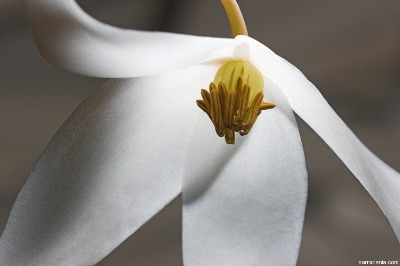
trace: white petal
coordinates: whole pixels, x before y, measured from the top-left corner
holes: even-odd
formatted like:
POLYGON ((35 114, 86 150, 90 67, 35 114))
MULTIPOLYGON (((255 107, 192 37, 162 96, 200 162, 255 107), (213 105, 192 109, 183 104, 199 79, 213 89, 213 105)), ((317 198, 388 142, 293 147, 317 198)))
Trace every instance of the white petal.
POLYGON ((100 22, 91 17, 80 8, 74 0, 27 0, 28 12, 35 40, 41 53, 50 63, 75 73, 99 77, 136 77, 159 73, 172 68, 178 68, 199 63, 208 59, 210 52, 221 47, 234 44, 234 40, 228 39, 194 36, 179 34, 120 29, 100 22))
POLYGON ((296 265, 303 223, 307 188, 307 177, 302 146, 294 117, 285 98, 271 81, 266 81, 266 85, 269 89, 269 99, 277 103, 278 107, 270 111, 266 111, 261 114, 249 135, 241 139, 241 143, 234 146, 226 145, 222 138, 217 137, 207 117, 202 115, 203 122, 197 126, 189 154, 183 182, 183 245, 184 261, 187 266, 199 265, 203 266, 214 265, 224 266, 249 265, 296 265))
POLYGON ((56 135, 37 164, 28 181, 19 195, 0 241, 0 265, 29 265, 33 266, 94 265, 180 193, 185 158, 192 130, 198 109, 195 103, 200 87, 207 85, 215 70, 209 67, 197 67, 189 70, 179 71, 159 77, 136 80, 111 81, 82 104, 56 135))
POLYGON ((271 78, 277 84, 287 97, 293 110, 323 139, 344 163, 360 182, 375 200, 387 217, 395 232, 400 241, 400 174, 387 165, 373 154, 366 147, 354 134, 346 125, 329 105, 314 85, 295 67, 275 54, 265 46, 249 38, 241 38, 248 40, 252 47, 257 52, 252 59, 262 69, 263 73, 271 78))

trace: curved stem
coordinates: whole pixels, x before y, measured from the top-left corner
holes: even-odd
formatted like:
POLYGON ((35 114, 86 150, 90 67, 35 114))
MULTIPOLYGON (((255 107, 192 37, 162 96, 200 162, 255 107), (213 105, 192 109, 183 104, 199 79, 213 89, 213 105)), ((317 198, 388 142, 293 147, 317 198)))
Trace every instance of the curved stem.
POLYGON ((247 29, 246 24, 239 6, 236 0, 220 0, 224 8, 230 24, 232 36, 235 37, 238 35, 244 35, 248 36, 248 32, 247 29))

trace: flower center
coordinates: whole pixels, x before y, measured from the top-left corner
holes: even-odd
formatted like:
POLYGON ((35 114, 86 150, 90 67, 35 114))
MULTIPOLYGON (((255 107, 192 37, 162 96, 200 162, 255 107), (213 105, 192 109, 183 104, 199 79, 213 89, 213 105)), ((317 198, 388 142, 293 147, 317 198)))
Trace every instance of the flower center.
POLYGON ((263 78, 259 70, 252 64, 245 60, 232 60, 223 64, 215 75, 214 81, 210 83, 208 91, 204 89, 201 90, 202 100, 197 100, 197 104, 209 117, 214 125, 217 135, 224 138, 227 144, 235 144, 235 131, 243 136, 248 134, 253 126, 258 116, 264 110, 271 109, 276 106, 270 102, 263 102, 264 93, 263 95, 264 83, 263 78))
MULTIPOLYGON (((235 132, 243 136, 248 134, 253 126, 258 116, 264 110, 275 108, 275 104, 268 102, 263 102, 264 80, 259 70, 247 60, 232 60, 223 64, 217 72, 215 76, 214 81, 210 83, 209 90, 203 89, 201 91, 202 100, 197 100, 197 104, 209 117, 214 125, 217 135, 225 138, 226 144, 235 144, 235 132)), ((241 12, 236 0, 221 0, 230 24, 231 30, 233 37, 240 35, 248 35, 247 28, 241 12)))

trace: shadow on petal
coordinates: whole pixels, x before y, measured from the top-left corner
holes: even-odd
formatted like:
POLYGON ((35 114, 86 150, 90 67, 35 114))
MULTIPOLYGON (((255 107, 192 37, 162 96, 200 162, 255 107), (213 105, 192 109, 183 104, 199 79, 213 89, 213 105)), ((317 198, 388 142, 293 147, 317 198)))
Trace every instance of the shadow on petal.
POLYGON ((245 137, 238 136, 236 144, 232 145, 226 144, 224 139, 219 137, 215 132, 212 123, 206 115, 202 113, 199 117, 192 135, 192 140, 188 152, 185 165, 185 171, 183 185, 185 193, 183 195, 183 202, 189 203, 201 197, 213 183, 225 166, 240 148, 245 140, 245 137))

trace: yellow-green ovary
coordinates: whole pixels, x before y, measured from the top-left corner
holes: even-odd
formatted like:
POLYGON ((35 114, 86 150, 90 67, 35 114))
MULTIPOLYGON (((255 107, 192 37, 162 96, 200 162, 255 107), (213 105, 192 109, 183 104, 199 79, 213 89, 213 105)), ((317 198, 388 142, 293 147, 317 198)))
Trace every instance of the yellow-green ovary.
POLYGON ((263 93, 264 87, 264 81, 261 72, 252 64, 248 61, 240 59, 236 60, 229 61, 223 64, 215 75, 214 82, 217 86, 221 82, 225 84, 226 88, 235 94, 236 84, 239 78, 242 78, 243 84, 247 84, 251 88, 249 97, 248 101, 251 102, 258 93, 263 93))

